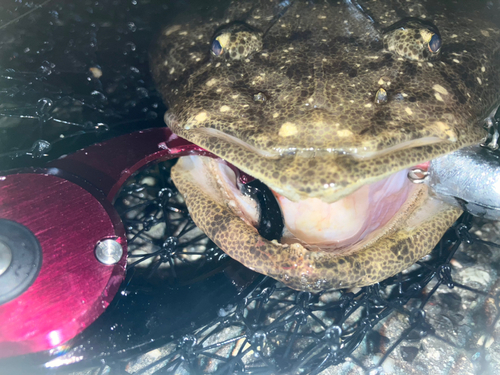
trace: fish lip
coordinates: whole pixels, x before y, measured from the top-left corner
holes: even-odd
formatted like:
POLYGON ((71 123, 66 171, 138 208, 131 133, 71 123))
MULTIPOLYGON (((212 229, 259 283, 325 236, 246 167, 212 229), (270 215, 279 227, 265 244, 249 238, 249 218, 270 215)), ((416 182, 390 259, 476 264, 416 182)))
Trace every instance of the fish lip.
POLYGON ((273 277, 293 289, 316 292, 323 290, 367 286, 392 276, 410 266, 429 253, 445 231, 452 225, 461 213, 459 209, 445 204, 428 195, 426 185, 419 185, 421 204, 413 207, 407 218, 390 232, 350 253, 336 254, 321 251, 315 252, 309 251, 299 244, 281 244, 275 240, 269 241, 261 237, 255 229, 232 212, 227 205, 218 203, 206 190, 206 186, 200 187, 200 176, 190 174, 185 168, 183 157, 172 169, 172 179, 184 198, 195 224, 218 246, 231 257, 254 271, 273 277))
MULTIPOLYGON (((328 243, 320 242, 309 242, 293 234, 286 220, 286 212, 285 208, 280 200, 280 195, 273 190, 263 182, 262 182, 273 194, 277 201, 281 214, 283 220, 284 228, 283 234, 280 238, 276 238, 277 241, 287 241, 283 244, 299 244, 309 251, 315 252, 322 251, 331 252, 337 254, 347 254, 352 253, 381 237, 393 226, 395 221, 399 221, 404 217, 408 207, 414 204, 418 197, 419 191, 416 184, 406 181, 405 185, 407 190, 403 201, 397 206, 394 214, 382 224, 374 229, 363 229, 361 234, 353 239, 339 241, 337 240, 332 240, 328 243)), ((225 169, 209 167, 210 172, 225 177, 216 177, 220 190, 226 192, 222 195, 227 199, 236 192, 242 195, 245 195, 242 190, 243 186, 250 181, 256 180, 253 177, 243 172, 235 166, 223 159, 210 155, 199 155, 202 156, 209 156, 214 162, 209 165, 220 165, 226 166, 231 170, 234 175, 234 181, 230 187, 227 181, 233 179, 233 176, 228 176, 225 169)), ((259 202, 252 197, 252 199, 256 204, 258 210, 258 214, 245 212, 245 209, 236 209, 234 203, 231 203, 235 215, 239 216, 249 225, 259 230, 259 226, 262 218, 262 208, 259 202)), ((360 221, 365 223, 362 228, 369 226, 371 222, 365 222, 365 217, 361 217, 360 221)), ((402 172, 406 174, 406 171, 394 172, 394 175, 402 172)), ((385 202, 382 207, 391 203, 385 202)), ((384 179, 388 180, 392 175, 384 179)))
POLYGON ((209 137, 207 131, 214 132, 208 128, 184 129, 177 116, 169 111, 165 115, 166 122, 177 134, 204 149, 224 159, 246 173, 262 181, 274 191, 294 201, 313 196, 329 203, 333 202, 350 194, 362 186, 382 179, 400 170, 412 167, 416 164, 438 157, 467 145, 460 141, 456 143, 434 139, 422 140, 426 144, 415 147, 405 148, 407 145, 397 150, 392 150, 389 156, 383 153, 371 158, 362 158, 330 153, 323 155, 313 155, 308 157, 299 155, 284 155, 280 156, 255 153, 254 149, 248 148, 244 141, 233 142, 229 136, 217 137, 220 132, 209 137), (318 164, 316 168, 307 168, 310 162, 318 164), (287 179, 286 184, 282 183, 283 178, 287 179), (306 173, 314 173, 309 177, 306 173))

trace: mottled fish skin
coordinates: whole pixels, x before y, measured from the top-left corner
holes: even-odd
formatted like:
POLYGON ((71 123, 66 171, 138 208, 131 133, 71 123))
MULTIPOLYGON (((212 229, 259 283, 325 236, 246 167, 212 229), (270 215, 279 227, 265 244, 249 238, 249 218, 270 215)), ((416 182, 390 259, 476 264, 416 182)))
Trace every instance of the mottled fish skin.
POLYGON ((174 132, 222 157, 292 200, 316 197, 332 202, 365 184, 400 170, 473 143, 478 143, 484 135, 482 127, 485 118, 498 103, 500 80, 499 28, 485 19, 479 11, 459 12, 472 1, 448 2, 438 1, 430 2, 370 1, 357 3, 370 17, 365 16, 352 2, 294 1, 285 12, 278 1, 239 1, 230 5, 221 18, 192 19, 189 23, 170 26, 164 32, 152 57, 152 69, 160 90, 173 113, 168 124, 174 132), (443 43, 439 58, 428 61, 410 60, 384 48, 383 30, 409 17, 429 21, 439 29, 443 43), (262 50, 240 60, 210 55, 210 44, 215 33, 236 20, 249 24, 262 38, 262 50), (442 141, 426 146, 384 153, 374 158, 355 158, 351 155, 381 151, 422 137, 435 137, 442 141), (266 158, 230 139, 237 139, 273 156, 266 158), (375 98, 380 87, 389 95, 386 103, 376 105, 375 98), (225 133, 232 138, 217 138, 216 131, 225 133), (254 99, 259 93, 266 99, 261 101, 254 99))
MULTIPOLYGON (((255 271, 273 277, 293 289, 316 292, 324 290, 367 286, 388 278, 407 268, 429 253, 445 232, 456 220, 462 212, 457 208, 435 201, 441 208, 434 216, 433 220, 429 220, 418 226, 408 225, 414 217, 424 214, 430 207, 415 205, 409 209, 409 218, 400 225, 390 229, 386 235, 362 247, 355 252, 339 254, 321 251, 310 251, 298 243, 290 245, 267 240, 261 237, 257 231, 242 220, 225 204, 221 204, 221 199, 215 199, 205 191, 206 187, 200 189, 198 176, 193 176, 178 167, 184 162, 182 158, 172 170, 172 178, 185 200, 193 220, 226 254, 255 271)), ((429 199, 424 188, 419 195, 419 201, 429 199)))
MULTIPOLYGON (((315 197, 331 203, 359 188, 396 172, 480 141, 486 135, 482 125, 500 101, 500 30, 492 15, 476 1, 408 1, 388 0, 366 1, 261 1, 233 1, 226 6, 213 5, 201 15, 190 14, 187 20, 167 27, 158 40, 151 56, 152 70, 158 87, 169 107, 166 117, 167 123, 175 133, 208 150, 262 181, 275 191, 294 201, 315 197), (419 37, 431 42, 423 50, 419 37), (220 45, 212 43, 223 34, 220 45), (436 45, 433 33, 441 35, 436 45)), ((427 254, 461 212, 448 206, 418 228, 401 226, 357 253, 340 256, 310 252, 299 246, 287 246, 264 240, 225 207, 204 194, 190 178, 174 167, 173 178, 184 197, 196 223, 228 254, 251 268, 274 277, 297 289, 312 290, 368 285, 395 274, 427 254)), ((419 208, 414 206, 411 215, 419 215, 419 208)))

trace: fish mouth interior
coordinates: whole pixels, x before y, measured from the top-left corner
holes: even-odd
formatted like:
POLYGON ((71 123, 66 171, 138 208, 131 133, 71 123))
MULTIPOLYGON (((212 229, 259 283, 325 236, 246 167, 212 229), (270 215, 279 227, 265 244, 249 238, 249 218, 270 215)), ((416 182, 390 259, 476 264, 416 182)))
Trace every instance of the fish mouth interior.
MULTIPOLYGON (((419 198, 421 186, 412 183, 407 176, 409 170, 402 170, 374 183, 365 185, 347 196, 332 203, 326 203, 317 198, 309 198, 295 202, 273 191, 272 192, 279 205, 284 224, 282 236, 274 239, 283 244, 299 243, 310 251, 325 251, 340 254, 350 253, 361 247, 368 245, 385 234, 398 228, 398 223, 405 220, 412 207, 419 198)), ((242 192, 243 184, 254 179, 222 159, 193 155, 181 157, 185 169, 196 175, 206 192, 218 201, 231 209, 234 214, 258 230, 262 215, 260 206, 255 200, 242 192), (203 183, 204 179, 213 179, 212 183, 203 183)))

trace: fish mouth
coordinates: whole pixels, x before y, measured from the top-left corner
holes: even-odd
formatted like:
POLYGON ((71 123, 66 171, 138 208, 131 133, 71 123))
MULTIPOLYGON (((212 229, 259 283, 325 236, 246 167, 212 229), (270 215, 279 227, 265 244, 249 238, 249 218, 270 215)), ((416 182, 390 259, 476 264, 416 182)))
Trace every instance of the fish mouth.
POLYGON ((198 155, 182 156, 172 171, 172 179, 185 199, 189 210, 196 224, 227 254, 252 269, 278 279, 294 289, 316 291, 327 289, 369 285, 391 276, 406 268, 431 251, 444 232, 459 217, 459 210, 429 196, 426 185, 412 183, 407 177, 407 169, 397 172, 381 180, 361 187, 349 195, 331 203, 324 202, 317 198, 308 198, 295 202, 273 191, 284 224, 282 232, 273 238, 262 236, 261 230, 262 208, 254 198, 244 193, 244 185, 253 179, 222 159, 198 155))
MULTIPOLYGON (((372 183, 389 176, 395 171, 411 167, 419 163, 444 155, 469 144, 465 144, 463 139, 449 140, 433 137, 424 137, 388 147, 381 142, 380 149, 363 151, 365 144, 361 139, 351 151, 341 147, 328 149, 318 148, 313 145, 307 148, 301 148, 290 140, 292 146, 277 150, 273 141, 264 144, 263 140, 256 143, 248 140, 246 134, 241 140, 234 134, 227 134, 222 130, 210 128, 204 123, 198 124, 196 128, 190 123, 180 122, 178 116, 167 112, 164 119, 170 128, 180 136, 226 160, 240 169, 250 173, 256 178, 266 183, 273 191, 294 201, 315 197, 328 203, 332 203, 352 193, 367 183, 372 183)), ((211 114, 207 111, 203 111, 202 119, 211 114)))
POLYGON ((279 211, 270 224, 283 228, 280 233, 274 230, 274 238, 264 235, 262 230, 265 213, 258 199, 250 195, 245 187, 253 182, 253 178, 222 159, 193 155, 185 158, 180 162, 184 169, 198 176, 208 172, 215 183, 205 185, 218 190, 219 195, 215 192, 210 192, 214 199, 218 196, 222 198, 221 204, 227 205, 235 214, 248 224, 256 228, 263 237, 285 244, 299 243, 310 251, 326 251, 339 254, 355 250, 371 240, 378 238, 398 222, 418 200, 422 193, 423 185, 412 184, 407 177, 408 171, 404 170, 395 173, 379 181, 363 186, 347 196, 331 203, 324 202, 317 198, 309 198, 295 202, 267 188, 277 203, 279 211))

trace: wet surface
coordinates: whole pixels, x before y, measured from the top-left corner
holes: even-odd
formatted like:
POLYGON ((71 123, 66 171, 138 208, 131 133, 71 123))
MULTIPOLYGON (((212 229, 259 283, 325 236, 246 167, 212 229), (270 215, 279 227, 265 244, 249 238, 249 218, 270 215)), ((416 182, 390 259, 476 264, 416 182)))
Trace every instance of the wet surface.
MULTIPOLYGON (((187 226, 182 241, 178 227, 179 217, 166 215, 164 197, 169 195, 168 172, 151 171, 131 183, 117 204, 127 224, 133 264, 137 259, 145 261, 131 269, 114 305, 92 329, 55 356, 37 355, 22 359, 22 366, 32 366, 34 372, 47 373, 44 364, 62 365, 56 359, 81 362, 59 371, 83 374, 125 373, 148 374, 165 372, 186 373, 202 372, 229 373, 244 369, 252 373, 293 372, 335 374, 393 373, 398 374, 494 374, 500 372, 499 339, 499 309, 500 229, 497 222, 475 221, 470 233, 458 224, 431 256, 408 272, 372 287, 317 295, 292 291, 268 279, 261 279, 230 265, 228 259, 194 228, 187 226), (202 297, 177 292, 187 285, 188 290, 214 291, 213 285, 225 287, 229 297, 198 307, 202 297), (190 311, 196 315, 197 307, 207 313, 200 319, 187 319, 177 325, 175 333, 166 334, 165 316, 190 311), (460 248, 449 263, 447 257, 460 241, 460 248), (168 303, 171 297, 179 298, 180 304, 168 303), (94 350, 95 343, 103 343, 104 347, 94 350)), ((190 2, 140 2, 128 1, 22 3, 12 1, 1 3, 0 15, 0 165, 2 169, 37 165, 102 139, 136 130, 163 125, 164 107, 149 75, 148 48, 157 31, 171 20, 178 11, 189 11, 190 2)), ((182 201, 173 199, 168 206, 180 208, 182 201)))

